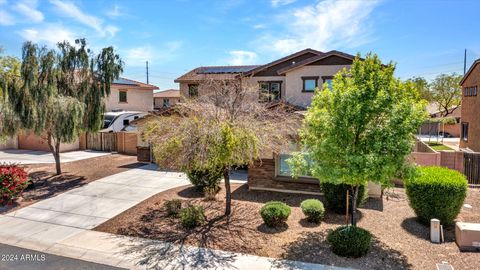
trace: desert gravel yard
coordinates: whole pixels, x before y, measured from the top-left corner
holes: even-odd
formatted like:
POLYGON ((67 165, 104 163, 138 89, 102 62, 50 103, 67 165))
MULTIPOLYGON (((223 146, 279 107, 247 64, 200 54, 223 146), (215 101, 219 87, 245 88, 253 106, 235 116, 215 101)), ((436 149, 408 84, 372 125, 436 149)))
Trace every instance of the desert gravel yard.
POLYGON ((30 205, 38 201, 49 198, 64 192, 84 185, 101 178, 145 165, 137 162, 137 157, 117 154, 108 154, 97 157, 70 162, 62 163, 62 169, 63 173, 60 175, 55 175, 55 164, 47 164, 23 165, 28 173, 34 184, 34 188, 25 190, 22 195, 17 201, 10 205, 0 207, 0 214, 16 210, 23 207, 30 205))
MULTIPOLYGON (((387 191, 383 199, 369 199, 360 210, 359 226, 370 230, 375 236, 373 247, 367 256, 358 259, 342 258, 332 253, 326 240, 327 231, 345 223, 345 216, 327 212, 325 219, 319 226, 306 222, 299 206, 302 200, 314 197, 310 195, 288 194, 263 191, 248 191, 247 185, 233 184, 233 213, 229 220, 222 216, 224 209, 223 192, 217 194, 217 201, 204 201, 200 194, 190 186, 175 188, 158 194, 152 197, 99 226, 95 230, 117 234, 155 239, 182 244, 278 258, 362 269, 436 269, 435 264, 444 261, 451 263, 455 269, 479 269, 480 253, 464 253, 459 251, 453 239, 454 228, 448 228, 445 233, 446 244, 433 244, 429 242, 429 228, 418 223, 408 203, 403 188, 397 188, 387 191), (204 205, 208 219, 205 224, 193 230, 187 230, 182 228, 178 219, 167 217, 163 207, 163 201, 175 198, 179 198, 187 202, 204 205), (271 229, 265 226, 258 212, 264 203, 271 200, 282 200, 293 208, 287 223, 283 228, 271 229)), ((480 189, 470 189, 466 203, 473 205, 471 209, 463 208, 458 220, 480 223, 480 189)))

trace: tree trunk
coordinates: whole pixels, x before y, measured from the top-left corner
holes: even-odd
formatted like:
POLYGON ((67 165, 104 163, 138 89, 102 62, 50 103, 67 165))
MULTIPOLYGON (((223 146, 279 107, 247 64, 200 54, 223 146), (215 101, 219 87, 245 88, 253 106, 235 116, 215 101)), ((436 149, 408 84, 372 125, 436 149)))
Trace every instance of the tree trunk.
POLYGON ((51 151, 54 157, 55 162, 56 166, 56 175, 60 175, 62 173, 61 169, 60 156, 60 141, 56 140, 54 140, 52 134, 50 133, 47 134, 48 138, 48 144, 51 151))
POLYGON ((352 226, 356 226, 356 218, 357 202, 359 187, 358 185, 352 187, 352 209, 351 224, 352 226))
POLYGON ((231 214, 231 196, 230 177, 230 170, 229 168, 225 168, 224 171, 224 179, 226 195, 226 202, 225 215, 228 216, 231 214))

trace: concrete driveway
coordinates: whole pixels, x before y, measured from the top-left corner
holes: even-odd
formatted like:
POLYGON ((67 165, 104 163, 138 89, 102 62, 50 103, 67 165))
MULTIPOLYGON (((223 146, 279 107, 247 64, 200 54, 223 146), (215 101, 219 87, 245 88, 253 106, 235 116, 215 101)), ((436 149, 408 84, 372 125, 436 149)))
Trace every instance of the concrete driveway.
MULTIPOLYGON (((23 164, 44 164, 55 163, 52 153, 43 151, 24 150, 18 149, 13 149, 11 150, 0 150, 0 162, 12 163, 23 164)), ((87 150, 85 151, 74 151, 62 153, 60 155, 60 159, 62 163, 76 161, 91 158, 107 155, 109 155, 112 153, 87 150)))

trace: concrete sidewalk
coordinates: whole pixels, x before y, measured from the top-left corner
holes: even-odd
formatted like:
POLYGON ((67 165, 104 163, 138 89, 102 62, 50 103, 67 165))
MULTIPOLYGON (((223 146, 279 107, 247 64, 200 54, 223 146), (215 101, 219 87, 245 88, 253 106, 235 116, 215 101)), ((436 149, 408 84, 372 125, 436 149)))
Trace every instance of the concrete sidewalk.
MULTIPOLYGON (((0 150, 0 162, 13 163, 26 165, 29 164, 50 164, 55 163, 52 153, 44 151, 39 151, 16 149, 10 150, 0 150)), ((60 155, 60 159, 62 163, 75 161, 87 159, 101 156, 110 155, 111 153, 97 151, 86 150, 84 151, 74 151, 62 153, 60 155)))
MULTIPOLYGON (((109 234, 89 230, 157 193, 168 189, 188 184, 187 177, 183 173, 158 171, 156 165, 147 165, 142 167, 106 177, 78 188, 5 215, 0 215, 0 243, 91 262, 130 269, 174 269, 179 267, 185 269, 340 269, 334 267, 268 258, 171 244, 159 241, 109 234)), ((243 182, 241 174, 234 177, 233 181, 243 182)))

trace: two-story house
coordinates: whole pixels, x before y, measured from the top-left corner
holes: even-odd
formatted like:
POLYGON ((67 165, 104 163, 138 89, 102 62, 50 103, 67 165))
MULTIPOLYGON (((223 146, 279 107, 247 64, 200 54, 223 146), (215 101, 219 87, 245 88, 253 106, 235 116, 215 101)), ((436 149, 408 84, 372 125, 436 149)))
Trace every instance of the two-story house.
POLYGON ((270 101, 277 100, 282 100, 291 104, 305 108, 310 105, 314 90, 325 82, 329 83, 337 72, 344 68, 349 68, 355 56, 336 51, 322 52, 311 49, 306 49, 263 65, 237 66, 217 66, 199 67, 192 70, 178 78, 174 81, 180 84, 180 92, 183 97, 189 97, 199 95, 197 85, 206 79, 238 79, 240 78, 250 85, 258 85, 260 92, 267 95, 260 95, 263 97, 268 97, 270 101))
MULTIPOLYGON (((279 100, 298 107, 307 108, 311 103, 313 95, 316 89, 321 88, 323 83, 330 84, 334 75, 344 68, 350 68, 355 56, 337 51, 323 52, 311 49, 306 49, 263 65, 239 66, 220 66, 198 67, 179 77, 174 81, 180 84, 180 92, 183 97, 187 98, 200 95, 198 86, 203 80, 220 79, 239 79, 248 84, 259 88, 259 99, 266 97, 271 101, 279 100)), ((299 179, 292 179, 286 160, 290 157, 287 153, 277 153, 270 156, 263 156, 261 162, 249 168, 248 184, 250 189, 256 189, 288 192, 319 193, 318 180, 306 176, 299 179)))
POLYGON ((478 94, 480 83, 480 59, 477 59, 472 65, 462 79, 460 83, 462 87, 461 117, 460 130, 461 128, 460 148, 467 149, 480 153, 480 98, 478 94))
POLYGON ((129 111, 135 111, 148 112, 153 110, 153 91, 159 89, 158 87, 153 85, 140 82, 129 79, 123 78, 119 78, 112 83, 111 88, 111 92, 105 101, 106 111, 116 111, 120 110, 129 111))

